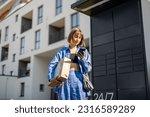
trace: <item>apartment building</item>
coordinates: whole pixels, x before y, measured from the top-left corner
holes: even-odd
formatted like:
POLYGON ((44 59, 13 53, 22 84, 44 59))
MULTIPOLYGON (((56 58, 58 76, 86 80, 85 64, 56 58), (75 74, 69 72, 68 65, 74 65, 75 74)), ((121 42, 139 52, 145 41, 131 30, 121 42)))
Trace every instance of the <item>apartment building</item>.
POLYGON ((79 0, 1 0, 0 3, 0 99, 35 100, 37 99, 40 100, 56 99, 56 98, 53 92, 48 86, 47 74, 48 70, 47 71, 48 64, 51 60, 57 51, 62 47, 68 45, 66 40, 69 33, 73 27, 79 27, 83 32, 86 40, 86 44, 89 49, 90 31, 90 17, 71 9, 71 4, 72 4, 79 0))

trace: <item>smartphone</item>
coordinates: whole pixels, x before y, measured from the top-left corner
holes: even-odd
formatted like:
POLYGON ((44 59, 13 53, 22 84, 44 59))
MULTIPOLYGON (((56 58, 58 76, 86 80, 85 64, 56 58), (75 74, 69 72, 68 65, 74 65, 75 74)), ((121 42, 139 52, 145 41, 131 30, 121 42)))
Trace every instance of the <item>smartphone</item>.
POLYGON ((81 49, 77 52, 80 53, 84 56, 85 52, 86 49, 84 48, 79 48, 81 49))
POLYGON ((85 53, 83 52, 87 49, 84 48, 79 48, 81 49, 77 52, 85 53))

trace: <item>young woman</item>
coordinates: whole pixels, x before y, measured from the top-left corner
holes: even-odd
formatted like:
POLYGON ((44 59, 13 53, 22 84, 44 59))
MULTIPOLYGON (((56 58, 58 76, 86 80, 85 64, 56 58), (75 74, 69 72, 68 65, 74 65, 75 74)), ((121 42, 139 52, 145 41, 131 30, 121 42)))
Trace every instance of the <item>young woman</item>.
POLYGON ((87 99, 87 98, 90 94, 90 92, 87 92, 83 87, 83 74, 85 74, 91 71, 91 58, 89 53, 85 47, 84 37, 83 34, 79 28, 73 28, 70 33, 68 37, 68 41, 69 45, 68 47, 64 47, 59 50, 48 66, 48 78, 50 83, 56 83, 60 85, 58 86, 56 86, 54 90, 57 94, 59 100, 82 100, 87 99), (58 80, 57 81, 58 75, 54 80, 54 75, 55 69, 59 61, 60 61, 65 57, 70 58, 71 60, 71 65, 69 73, 69 76, 67 80, 63 82, 63 83, 58 80))

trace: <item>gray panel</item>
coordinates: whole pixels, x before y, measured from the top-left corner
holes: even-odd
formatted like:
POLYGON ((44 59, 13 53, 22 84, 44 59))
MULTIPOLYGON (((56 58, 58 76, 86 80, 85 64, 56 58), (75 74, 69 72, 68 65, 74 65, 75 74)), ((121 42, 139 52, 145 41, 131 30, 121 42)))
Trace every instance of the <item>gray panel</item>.
POLYGON ((99 71, 104 71, 105 70, 106 72, 106 66, 104 66, 100 65, 102 66, 97 66, 93 68, 94 70, 94 72, 99 71))
POLYGON ((111 42, 113 42, 113 32, 109 32, 111 33, 106 33, 102 35, 100 35, 93 37, 93 46, 96 46, 105 44, 111 42))
POLYGON ((118 74, 118 87, 119 89, 132 88, 140 88, 145 87, 145 77, 144 72, 131 72, 133 73, 122 74, 118 74))
POLYGON ((117 73, 120 74, 126 73, 133 72, 133 70, 132 66, 128 66, 128 67, 117 68, 117 73))
POLYGON ((127 62, 132 61, 132 56, 130 55, 126 56, 117 57, 117 61, 116 59, 117 63, 127 62))
POLYGON ((113 59, 115 57, 114 53, 109 53, 106 55, 107 59, 113 59))
POLYGON ((117 57, 128 56, 132 54, 132 50, 130 49, 125 50, 117 51, 116 54, 117 57))
POLYGON ((133 0, 130 0, 126 2, 119 6, 114 9, 114 26, 115 30, 128 27, 128 26, 139 23, 139 11, 138 13, 139 9, 138 6, 138 2, 137 2, 133 0))
POLYGON ((95 85, 94 86, 95 90, 104 89, 115 89, 116 87, 115 83, 116 85, 116 80, 114 79, 116 79, 114 75, 110 76, 107 76, 107 78, 102 76, 98 77, 95 77, 94 82, 95 85))
POLYGON ((93 73, 94 77, 99 76, 107 75, 107 74, 106 70, 102 70, 100 71, 97 69, 98 70, 94 69, 93 68, 93 73))
POLYGON ((120 90, 118 92, 118 99, 121 100, 143 100, 147 99, 146 96, 146 89, 144 88, 134 88, 136 89, 132 89, 120 90))
POLYGON ((118 51, 119 50, 123 50, 135 48, 142 47, 142 42, 143 44, 142 40, 142 36, 135 36, 133 37, 132 37, 125 39, 117 41, 116 42, 116 50, 118 51))
POLYGON ((105 13, 101 13, 96 15, 92 17, 91 16, 92 30, 92 37, 94 37, 98 35, 104 34, 108 32, 112 32, 113 30, 112 14, 112 12, 103 12, 105 13))
POLYGON ((105 61, 99 60, 93 60, 93 67, 99 66, 103 66, 106 65, 105 61))
POLYGON ((93 52, 93 57, 95 57, 99 55, 109 54, 110 53, 114 52, 114 44, 112 43, 110 43, 105 45, 94 47, 93 46, 93 50, 92 54, 93 52))
POLYGON ((115 33, 115 40, 118 40, 131 37, 138 35, 142 34, 141 33, 141 29, 140 24, 137 24, 133 25, 123 28, 119 30, 116 30, 115 33))
POLYGON ((115 64, 115 58, 111 59, 109 59, 107 60, 107 64, 115 64))

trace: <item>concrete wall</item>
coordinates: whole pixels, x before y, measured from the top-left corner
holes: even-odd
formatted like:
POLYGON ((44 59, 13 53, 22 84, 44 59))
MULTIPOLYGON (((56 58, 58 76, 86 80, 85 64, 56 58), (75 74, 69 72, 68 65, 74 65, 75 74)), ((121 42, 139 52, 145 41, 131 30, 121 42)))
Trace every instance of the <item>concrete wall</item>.
POLYGON ((150 1, 146 0, 141 0, 142 12, 143 27, 144 31, 144 35, 145 47, 146 58, 147 66, 146 64, 147 70, 148 77, 147 75, 148 80, 149 88, 148 86, 149 90, 148 88, 149 92, 149 99, 150 97, 150 46, 149 48, 150 44, 150 12, 149 14, 150 10, 150 1))
POLYGON ((17 92, 15 91, 17 91, 16 87, 17 89, 16 84, 17 84, 16 81, 17 81, 16 77, 5 77, 7 76, 3 77, 5 76, 0 76, 0 80, 1 78, 0 83, 0 100, 6 99, 10 100, 8 99, 16 99, 16 94, 17 92))
POLYGON ((48 59, 46 58, 35 56, 34 59, 34 63, 33 63, 34 65, 32 73, 33 73, 32 80, 32 92, 33 90, 32 95, 32 99, 50 99, 50 90, 48 86, 47 73, 48 59), (40 87, 40 84, 44 84, 44 91, 42 92, 39 91, 40 87))

